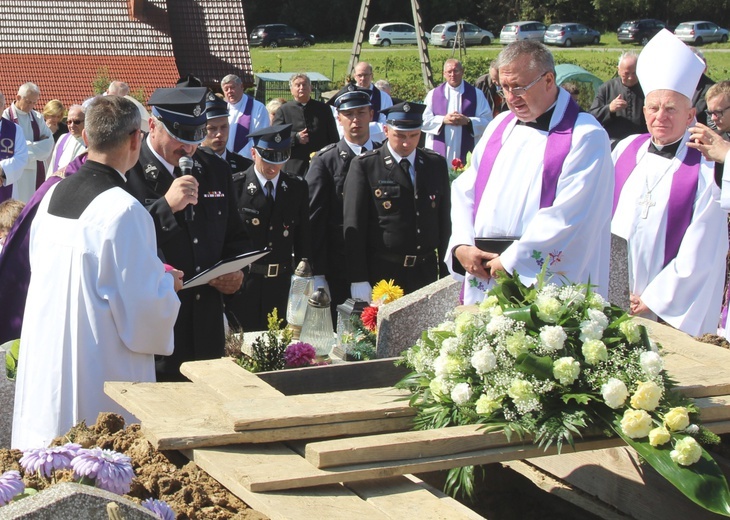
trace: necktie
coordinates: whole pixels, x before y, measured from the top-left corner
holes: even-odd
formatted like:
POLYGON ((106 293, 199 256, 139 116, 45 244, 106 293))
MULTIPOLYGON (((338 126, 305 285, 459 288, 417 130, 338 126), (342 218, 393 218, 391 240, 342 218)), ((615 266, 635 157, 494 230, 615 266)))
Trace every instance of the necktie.
POLYGON ((368 151, 369 151, 366 146, 363 145, 361 148, 361 150, 360 154, 363 154, 367 152, 368 151))
POLYGON ((268 180, 265 184, 267 201, 269 204, 273 205, 274 201, 273 191, 274 189, 272 181, 268 180))
POLYGON ((410 163, 408 159, 402 159, 399 164, 402 169, 405 173, 410 181, 411 181, 411 185, 413 185, 413 180, 411 176, 410 167, 410 163))

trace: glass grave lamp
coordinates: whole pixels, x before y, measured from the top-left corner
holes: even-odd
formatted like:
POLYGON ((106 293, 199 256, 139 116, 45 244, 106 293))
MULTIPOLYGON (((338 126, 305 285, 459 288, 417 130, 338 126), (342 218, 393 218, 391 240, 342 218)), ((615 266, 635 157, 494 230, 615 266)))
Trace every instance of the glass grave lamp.
POLYGON ((355 328, 352 322, 352 315, 361 315, 363 310, 369 305, 366 301, 358 299, 348 298, 345 302, 337 306, 337 339, 336 354, 343 359, 347 359, 351 350, 355 343, 354 332, 355 334, 355 328))
POLYGON ((331 352, 334 346, 335 340, 330 307, 330 299, 323 287, 318 287, 307 301, 306 312, 304 322, 301 329, 300 340, 313 346, 319 361, 328 361, 331 352))
POLYGON ((307 301, 314 289, 314 275, 307 259, 303 258, 299 263, 291 279, 286 315, 286 319, 289 327, 292 331, 292 339, 297 340, 299 338, 304 321, 307 307, 307 301))

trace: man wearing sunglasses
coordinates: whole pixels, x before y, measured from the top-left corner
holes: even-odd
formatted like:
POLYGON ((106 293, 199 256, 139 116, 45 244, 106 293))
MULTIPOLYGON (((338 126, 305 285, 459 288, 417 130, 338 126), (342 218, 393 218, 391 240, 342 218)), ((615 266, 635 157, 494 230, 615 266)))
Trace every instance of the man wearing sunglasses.
POLYGON ((226 313, 232 327, 237 328, 241 327, 246 331, 267 329, 267 316, 274 308, 278 309, 278 317, 285 318, 290 281, 293 268, 302 258, 310 258, 310 228, 307 184, 304 180, 284 172, 282 168, 289 158, 292 140, 290 124, 267 127, 249 134, 253 143, 251 154, 255 163, 245 171, 233 175, 233 180, 238 202, 238 210, 255 249, 271 248, 271 252, 262 259, 247 267, 245 280, 240 292, 226 302, 226 313))
MULTIPOLYGON (((153 93, 148 102, 153 111, 149 121, 150 133, 142 143, 139 161, 128 173, 128 190, 148 209, 154 220, 159 250, 165 262, 183 271, 186 281, 220 261, 244 252, 247 237, 237 211, 230 166, 216 155, 197 150, 206 135, 206 88, 186 87, 182 88, 160 88, 153 93), (186 163, 189 158, 193 162, 188 172, 186 163)), ((171 356, 157 358, 157 380, 180 380, 179 365, 186 361, 220 358, 224 351, 223 296, 235 293, 241 286, 243 273, 238 271, 214 279, 207 284, 180 291, 181 308, 175 326, 175 349, 171 356)))
POLYGON ((464 280, 464 303, 480 302, 498 271, 518 272, 525 283, 532 283, 544 268, 557 284, 564 280, 576 283, 591 282, 602 295, 607 295, 610 239, 611 197, 613 189, 613 174, 608 136, 592 115, 581 112, 569 93, 556 85, 553 56, 543 44, 529 40, 512 43, 501 52, 497 59, 502 94, 510 110, 492 121, 474 150, 470 167, 452 183, 452 234, 445 261, 456 278, 464 280))
POLYGON ((47 178, 57 171, 70 163, 74 158, 83 153, 86 149, 82 136, 82 132, 85 124, 85 108, 80 105, 73 105, 69 107, 66 121, 68 128, 68 132, 60 137, 57 142, 51 157, 51 166, 46 173, 47 178))

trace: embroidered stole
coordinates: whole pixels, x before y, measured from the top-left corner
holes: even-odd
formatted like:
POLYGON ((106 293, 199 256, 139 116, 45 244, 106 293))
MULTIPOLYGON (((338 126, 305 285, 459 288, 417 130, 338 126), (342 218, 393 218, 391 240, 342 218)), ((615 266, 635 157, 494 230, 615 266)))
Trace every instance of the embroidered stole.
MULTIPOLYGON (((476 114, 477 101, 476 96, 476 88, 464 81, 464 91, 462 98, 460 113, 468 117, 474 117, 476 114)), ((448 112, 448 101, 446 98, 445 91, 447 87, 447 83, 443 83, 435 89, 432 97, 433 113, 436 115, 446 115, 448 112)), ((462 127, 461 142, 459 153, 459 158, 465 163, 467 153, 474 149, 474 138, 473 133, 462 127)), ((433 146, 433 150, 445 157, 446 155, 445 130, 443 125, 438 134, 434 137, 433 146)))
MULTIPOLYGON (((45 181, 45 165, 43 161, 36 161, 36 177, 35 190, 45 181)), ((33 136, 33 142, 36 142, 40 140, 41 136, 39 123, 37 122, 33 111, 31 110, 28 114, 31 124, 33 136)), ((13 105, 11 104, 9 110, 13 123, 19 124, 18 118, 13 105)))
POLYGON ((237 153, 246 145, 250 128, 251 117, 253 106, 253 97, 248 96, 243 112, 238 119, 236 125, 236 134, 234 140, 234 149, 233 151, 237 153))

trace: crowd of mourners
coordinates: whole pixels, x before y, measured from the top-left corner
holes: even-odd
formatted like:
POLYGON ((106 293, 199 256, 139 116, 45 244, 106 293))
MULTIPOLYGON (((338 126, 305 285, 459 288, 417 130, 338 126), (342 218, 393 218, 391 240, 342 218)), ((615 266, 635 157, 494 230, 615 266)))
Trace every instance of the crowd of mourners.
POLYGON ((13 448, 42 447, 83 419, 92 424, 100 411, 113 411, 135 420, 102 392, 104 381, 181 381, 180 364, 223 356, 226 331, 264 331, 273 308, 285 317, 291 277, 301 259, 310 261, 317 287, 325 288, 333 308, 350 298, 369 301, 373 284, 391 279, 408 294, 450 274, 462 283, 461 301, 468 305, 482 300, 500 272, 516 273, 529 285, 543 273, 555 283, 591 283, 603 297, 608 294, 612 240, 627 243, 629 313, 660 321, 694 336, 723 331, 730 181, 723 171, 730 148, 730 81, 711 81, 703 56, 663 30, 639 53, 622 53, 615 77, 600 86, 590 107, 578 106, 576 85, 557 85, 554 58, 544 44, 524 40, 506 46, 474 85, 465 81, 463 63, 451 58, 443 64, 443 82, 418 103, 391 98, 388 81, 374 82, 372 66, 362 61, 355 66, 350 82, 325 102, 312 98, 312 83, 305 73, 290 77, 291 100, 275 99, 265 105, 246 93, 239 76, 224 76, 217 95, 191 76, 168 88, 158 88, 143 105, 129 95, 129 85, 115 80, 105 93, 66 108, 56 99, 37 112, 40 89, 32 83, 23 84, 0 121, 0 303, 0 342, 21 338, 13 426, 13 448), (199 284, 184 284, 222 261, 258 249, 269 252, 257 261, 199 284))

